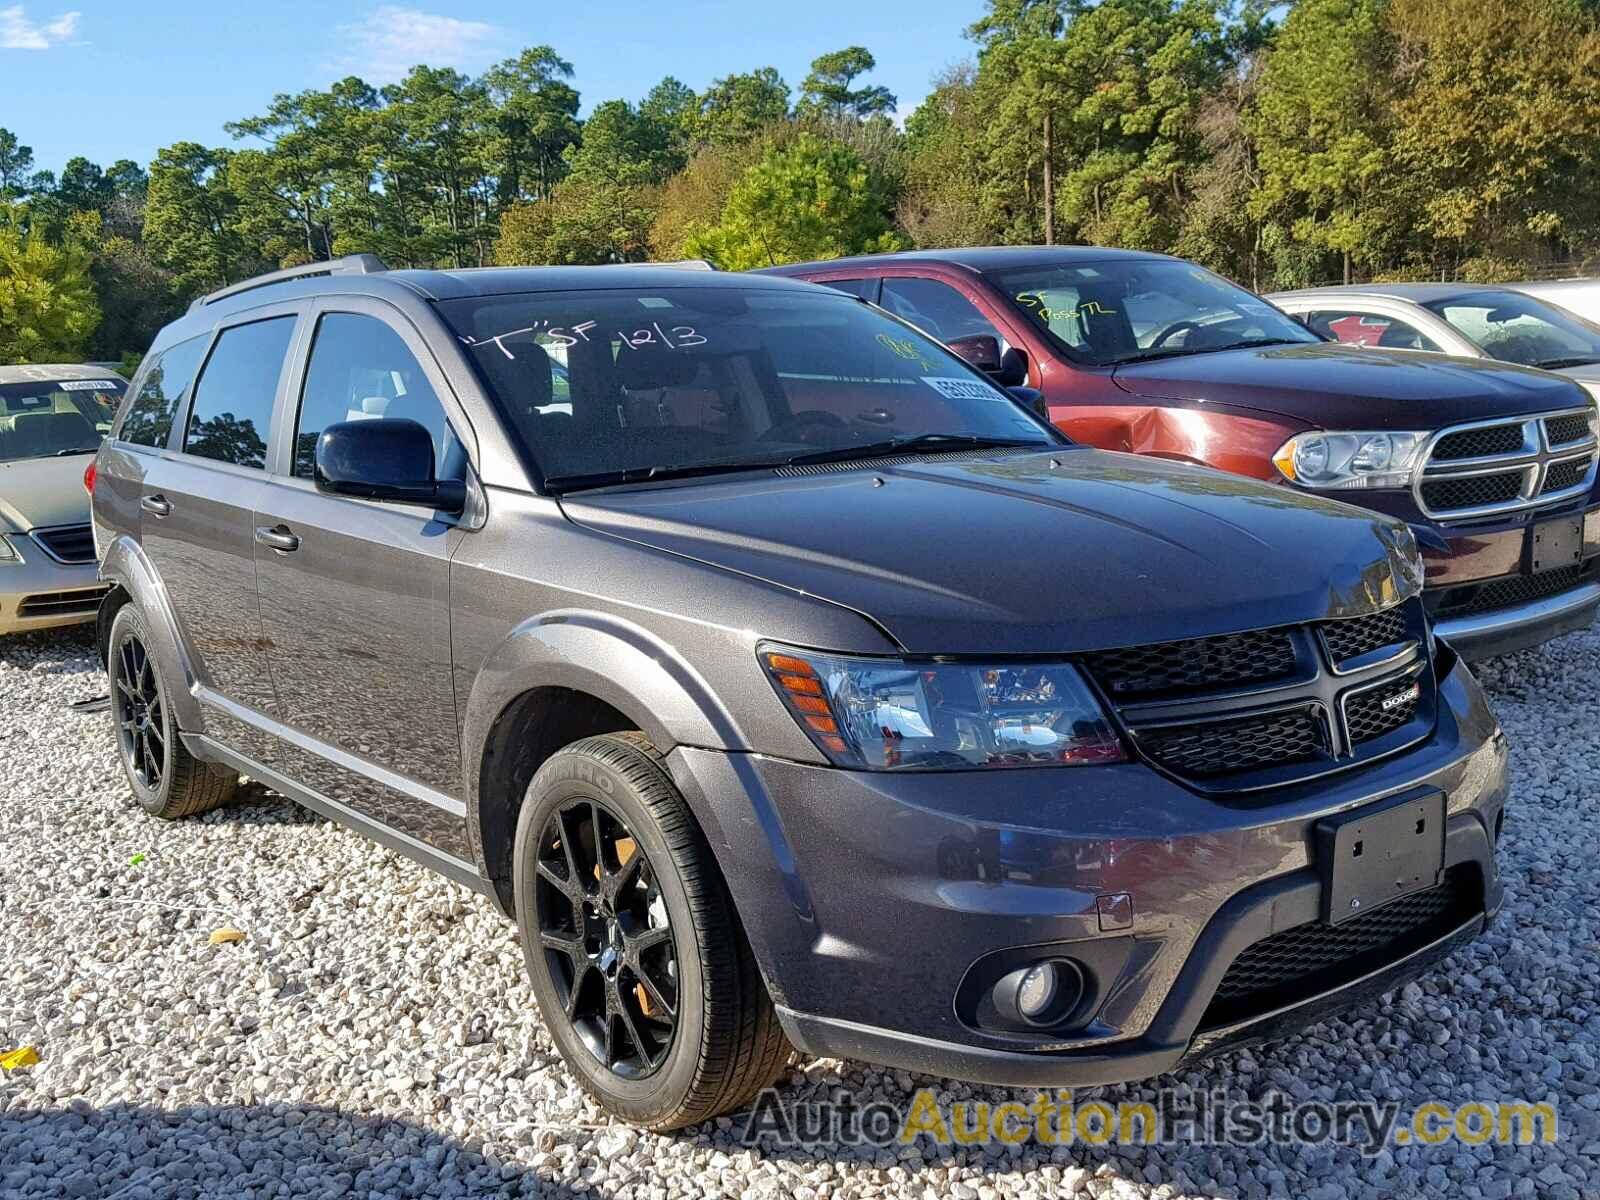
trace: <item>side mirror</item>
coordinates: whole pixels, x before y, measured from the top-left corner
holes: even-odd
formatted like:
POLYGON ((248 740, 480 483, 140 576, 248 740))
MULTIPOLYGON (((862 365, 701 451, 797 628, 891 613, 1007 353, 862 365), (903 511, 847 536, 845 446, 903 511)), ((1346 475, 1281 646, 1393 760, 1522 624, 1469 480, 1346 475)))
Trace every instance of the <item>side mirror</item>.
POLYGON ((1027 357, 1019 350, 1009 347, 1002 353, 998 339, 992 335, 980 334, 956 339, 948 343, 948 348, 972 366, 989 375, 1004 387, 1020 386, 1027 382, 1027 357))
POLYGON ((318 438, 315 450, 315 483, 318 490, 339 495, 419 506, 457 515, 465 509, 467 487, 460 481, 436 479, 432 437, 422 425, 405 418, 337 422, 327 427, 318 438))
POLYGON ((1008 386, 1007 391, 1020 403, 1046 422, 1050 424, 1050 416, 1048 406, 1043 393, 1038 389, 1027 386, 1008 386))

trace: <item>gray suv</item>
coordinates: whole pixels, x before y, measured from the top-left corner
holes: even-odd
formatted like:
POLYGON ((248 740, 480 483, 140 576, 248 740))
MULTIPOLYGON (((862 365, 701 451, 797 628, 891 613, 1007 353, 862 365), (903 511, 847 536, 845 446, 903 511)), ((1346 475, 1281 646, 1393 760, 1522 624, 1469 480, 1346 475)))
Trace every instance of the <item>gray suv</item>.
POLYGON ((798 1050, 1001 1084, 1068 1086, 1138 1078, 1386 992, 1477 933, 1502 902, 1494 852, 1506 799, 1506 745, 1477 685, 1425 620, 1418 551, 1403 523, 1211 471, 1074 446, 935 341, 850 295, 791 280, 652 267, 391 271, 361 256, 251 280, 206 297, 159 335, 97 460, 92 514, 107 598, 98 617, 121 758, 138 802, 161 818, 214 808, 245 774, 484 893, 518 924, 535 997, 573 1076, 612 1112, 646 1127, 676 1128, 745 1104, 798 1050))

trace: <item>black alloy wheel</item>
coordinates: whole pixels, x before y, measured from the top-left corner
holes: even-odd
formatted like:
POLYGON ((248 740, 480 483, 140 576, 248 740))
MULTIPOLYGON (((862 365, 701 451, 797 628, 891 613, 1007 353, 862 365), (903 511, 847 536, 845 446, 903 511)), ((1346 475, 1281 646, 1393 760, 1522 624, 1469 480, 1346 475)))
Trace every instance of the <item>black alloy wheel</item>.
POLYGON ((159 792, 167 770, 167 733, 160 682, 147 649, 140 637, 128 635, 117 648, 117 668, 114 674, 113 708, 119 743, 126 768, 136 783, 151 792, 159 792))
POLYGON ((621 817, 598 799, 576 799, 559 807, 546 819, 537 850, 537 914, 539 939, 567 1022, 602 1067, 625 1079, 643 1079, 654 1073, 666 1060, 676 1031, 679 1001, 677 951, 670 917, 651 862, 621 817))

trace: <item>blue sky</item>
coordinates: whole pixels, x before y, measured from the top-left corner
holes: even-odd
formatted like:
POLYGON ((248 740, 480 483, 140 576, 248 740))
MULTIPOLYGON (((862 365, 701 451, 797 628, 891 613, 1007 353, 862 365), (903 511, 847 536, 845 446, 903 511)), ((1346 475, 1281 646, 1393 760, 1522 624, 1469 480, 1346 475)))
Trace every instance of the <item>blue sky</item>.
POLYGON ((895 91, 905 114, 926 94, 932 74, 974 51, 962 31, 984 8, 980 0, 741 0, 679 0, 675 3, 608 3, 589 0, 534 4, 524 0, 485 0, 467 7, 436 0, 396 3, 283 0, 243 4, 230 0, 118 0, 104 3, 0 0, 0 124, 33 148, 37 166, 58 171, 69 157, 80 153, 104 166, 121 157, 147 164, 159 147, 181 140, 227 145, 224 122, 255 114, 277 93, 319 87, 352 72, 375 84, 390 81, 419 60, 475 72, 527 45, 548 43, 572 64, 585 109, 609 97, 639 98, 664 75, 673 74, 697 90, 719 75, 772 64, 796 90, 813 57, 852 44, 865 45, 879 61, 871 80, 895 91))

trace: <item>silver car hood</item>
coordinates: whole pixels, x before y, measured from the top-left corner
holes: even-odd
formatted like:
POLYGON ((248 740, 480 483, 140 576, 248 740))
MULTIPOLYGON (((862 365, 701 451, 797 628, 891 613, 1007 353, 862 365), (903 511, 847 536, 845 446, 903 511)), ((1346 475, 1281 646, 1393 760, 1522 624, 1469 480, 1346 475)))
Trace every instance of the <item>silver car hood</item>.
POLYGON ((89 498, 82 483, 85 468, 94 455, 90 452, 65 457, 31 458, 0 463, 0 531, 25 532, 34 528, 88 523, 90 519, 89 498))

